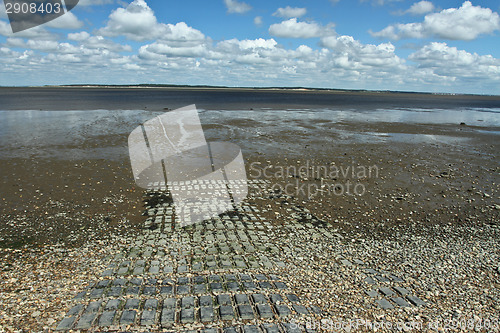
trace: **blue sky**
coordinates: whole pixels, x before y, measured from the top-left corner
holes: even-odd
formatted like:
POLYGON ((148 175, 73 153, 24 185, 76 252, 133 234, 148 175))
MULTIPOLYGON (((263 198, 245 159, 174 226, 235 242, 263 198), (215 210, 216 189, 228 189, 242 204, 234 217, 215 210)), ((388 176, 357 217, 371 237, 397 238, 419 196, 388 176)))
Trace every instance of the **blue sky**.
POLYGON ((393 90, 455 93, 500 94, 500 3, 493 1, 321 0, 316 1, 292 0, 267 1, 255 0, 172 1, 156 0, 83 0, 70 12, 46 24, 18 33, 12 33, 2 0, 0 0, 0 86, 75 84, 134 84, 138 83, 246 86, 295 86, 350 89, 393 90))

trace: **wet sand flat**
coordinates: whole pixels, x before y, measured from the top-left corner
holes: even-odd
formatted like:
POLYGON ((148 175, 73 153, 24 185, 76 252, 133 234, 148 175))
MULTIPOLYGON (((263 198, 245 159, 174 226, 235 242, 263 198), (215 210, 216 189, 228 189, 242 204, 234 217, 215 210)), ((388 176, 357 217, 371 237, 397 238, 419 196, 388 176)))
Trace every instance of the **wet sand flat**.
MULTIPOLYGON (((498 179, 498 138, 500 126, 499 108, 478 108, 476 99, 490 103, 492 98, 473 97, 468 107, 463 106, 463 96, 457 98, 455 108, 429 108, 428 104, 418 108, 400 107, 366 109, 364 101, 358 101, 355 109, 332 104, 328 107, 279 107, 272 103, 266 107, 252 109, 243 103, 238 108, 230 109, 222 101, 219 109, 198 109, 207 141, 227 141, 240 145, 246 162, 247 174, 250 178, 273 178, 277 190, 286 190, 305 201, 321 215, 350 223, 365 224, 368 229, 374 228, 378 220, 403 221, 411 214, 433 222, 457 222, 467 220, 470 214, 477 215, 479 203, 483 222, 493 222, 499 211, 492 208, 497 203, 498 179), (352 170, 376 166, 378 175, 353 175, 352 170), (348 182, 358 186, 363 195, 357 196, 344 190, 348 182)), ((131 213, 140 205, 141 190, 133 183, 127 147, 127 136, 137 125, 167 110, 84 110, 71 103, 67 111, 0 111, 0 158, 2 162, 0 242, 7 246, 69 239, 87 238, 86 232, 94 233, 114 228, 125 218, 133 224, 138 218, 131 213)), ((59 109, 62 103, 50 98, 50 94, 61 94, 61 90, 71 91, 75 88, 48 89, 51 109, 59 109)), ((280 94, 280 103, 292 102, 298 93, 280 94)), ((46 88, 28 94, 27 101, 45 92, 46 88)), ((109 90, 101 89, 101 94, 92 89, 92 94, 97 96, 110 94, 109 90)), ((354 101, 360 93, 347 94, 354 101)), ((440 96, 448 104, 452 96, 440 96)), ((268 92, 258 92, 264 101, 268 92)), ((419 94, 408 99, 422 98, 419 94)))

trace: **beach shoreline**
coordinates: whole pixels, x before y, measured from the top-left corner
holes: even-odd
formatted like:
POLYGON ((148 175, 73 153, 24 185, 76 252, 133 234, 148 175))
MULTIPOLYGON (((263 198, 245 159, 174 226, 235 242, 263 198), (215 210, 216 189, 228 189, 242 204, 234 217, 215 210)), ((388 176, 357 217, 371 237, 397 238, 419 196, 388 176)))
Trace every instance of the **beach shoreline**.
MULTIPOLYGON (((433 123, 405 122, 405 116, 392 121, 361 120, 349 117, 331 119, 328 111, 318 117, 314 110, 280 111, 261 109, 239 112, 235 108, 230 115, 218 110, 199 113, 207 141, 229 141, 241 147, 249 179, 269 181, 268 193, 246 199, 278 228, 290 218, 290 207, 305 207, 314 218, 328 226, 335 239, 305 239, 293 236, 289 241, 297 246, 290 262, 296 265, 275 271, 290 280, 294 292, 326 310, 325 319, 338 320, 351 319, 445 321, 460 315, 464 318, 494 319, 499 310, 498 261, 500 208, 499 203, 498 128, 495 118, 487 119, 480 113, 464 123, 457 116, 445 123, 438 121, 433 123), (378 268, 406 277, 405 288, 413 288, 429 306, 387 311, 375 307, 364 297, 359 276, 339 268, 339 254, 348 259, 357 258, 378 268)), ((134 184, 127 149, 128 131, 158 112, 128 111, 134 118, 120 118, 120 111, 71 114, 71 126, 50 127, 59 122, 66 124, 66 118, 51 114, 45 124, 29 135, 33 122, 19 121, 20 126, 27 126, 23 142, 14 140, 22 127, 14 126, 13 134, 3 133, 1 161, 0 208, 1 303, 6 306, 0 316, 0 326, 8 332, 53 330, 75 302, 74 295, 99 279, 107 264, 102 260, 127 248, 148 230, 144 225, 144 191, 134 184)), ((42 119, 36 112, 31 114, 34 123, 42 119)))

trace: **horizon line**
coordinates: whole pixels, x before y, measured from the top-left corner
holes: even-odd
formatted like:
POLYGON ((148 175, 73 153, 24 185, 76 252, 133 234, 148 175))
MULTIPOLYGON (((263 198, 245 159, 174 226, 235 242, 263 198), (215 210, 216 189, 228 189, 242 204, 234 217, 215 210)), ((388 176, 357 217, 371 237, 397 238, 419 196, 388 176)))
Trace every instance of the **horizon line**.
POLYGON ((447 96, 470 96, 493 97, 500 97, 500 95, 486 94, 460 93, 435 92, 417 91, 393 90, 352 89, 334 88, 309 87, 299 86, 237 86, 209 85, 169 84, 156 84, 140 83, 138 84, 76 84, 48 85, 32 85, 6 86, 0 85, 0 88, 56 88, 75 87, 86 88, 99 87, 103 88, 107 87, 112 88, 132 88, 136 87, 141 88, 194 88, 217 89, 268 90, 283 90, 292 92, 312 92, 316 91, 325 92, 347 92, 370 93, 392 93, 421 94, 447 96))

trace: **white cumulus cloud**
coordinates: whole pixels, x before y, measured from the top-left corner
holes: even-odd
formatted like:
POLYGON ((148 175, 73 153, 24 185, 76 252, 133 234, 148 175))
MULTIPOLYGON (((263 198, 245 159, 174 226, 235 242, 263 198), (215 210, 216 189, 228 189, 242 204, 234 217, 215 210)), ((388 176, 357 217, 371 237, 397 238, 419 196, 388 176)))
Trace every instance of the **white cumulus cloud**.
POLYGON ((71 12, 67 12, 67 13, 53 20, 46 23, 47 26, 49 27, 61 29, 78 29, 82 27, 83 26, 83 22, 82 22, 71 12))
POLYGON ((204 45, 189 46, 179 47, 173 47, 167 44, 160 42, 156 42, 149 45, 142 46, 140 50, 139 49, 139 54, 144 54, 148 53, 152 54, 168 56, 177 57, 202 57, 206 55, 206 50, 204 45))
POLYGON ((227 8, 228 13, 233 13, 242 14, 247 12, 251 10, 252 8, 251 6, 244 2, 239 1, 235 0, 224 0, 224 2, 227 8))
POLYGON ((291 38, 308 38, 321 37, 329 35, 334 35, 335 33, 333 23, 326 26, 322 26, 315 22, 298 22, 296 17, 276 24, 272 24, 269 29, 269 33, 274 36, 278 37, 291 38))
POLYGON ((255 25, 260 27, 261 25, 262 27, 263 21, 263 20, 261 16, 256 16, 254 19, 254 23, 255 25))
POLYGON ((188 26, 185 22, 181 22, 174 24, 166 24, 158 22, 153 10, 147 4, 144 0, 135 0, 125 8, 119 8, 113 11, 109 16, 109 20, 104 28, 99 29, 98 33, 104 36, 114 37, 119 36, 124 36, 129 39, 137 41, 158 40, 167 40, 179 44, 194 42, 196 43, 201 41, 206 37, 200 31, 188 26))
POLYGON ((245 40, 239 41, 239 46, 242 50, 259 48, 272 49, 277 45, 277 43, 274 39, 270 39, 264 40, 266 39, 258 38, 260 39, 250 40, 245 40))
POLYGON ((7 37, 24 38, 44 40, 57 40, 59 36, 55 34, 49 32, 41 26, 34 27, 14 34, 12 31, 10 24, 0 19, 0 34, 7 37))
POLYGON ((164 30, 164 25, 158 23, 155 15, 153 11, 144 0, 134 0, 125 8, 119 8, 113 11, 109 16, 109 20, 104 28, 100 29, 100 33, 105 36, 124 36, 129 39, 140 41, 151 40, 157 38, 164 30))
POLYGON ((451 8, 443 10, 440 12, 426 15, 423 22, 391 25, 378 32, 370 32, 374 37, 386 38, 396 40, 407 38, 422 38, 433 37, 451 40, 472 40, 483 34, 490 34, 497 30, 500 30, 500 16, 495 12, 490 9, 472 5, 470 1, 465 1, 460 8, 451 8))
POLYGON ((7 38, 7 44, 11 47, 20 48, 24 48, 34 50, 40 50, 46 52, 53 52, 57 51, 59 46, 59 42, 55 41, 45 40, 30 40, 26 41, 20 38, 7 38))
POLYGON ((287 6, 283 8, 278 8, 276 12, 272 14, 275 16, 285 18, 290 18, 295 17, 297 18, 302 16, 306 14, 308 9, 304 8, 294 7, 287 6))
POLYGON ((420 15, 429 13, 434 11, 435 7, 433 3, 429 1, 423 0, 422 1, 414 3, 408 10, 401 12, 401 14, 420 15))
POLYGON ((383 43, 378 45, 368 44, 364 44, 356 40, 351 36, 331 36, 322 38, 321 43, 323 46, 331 50, 335 55, 335 63, 341 67, 346 68, 359 68, 368 67, 391 68, 400 67, 403 65, 404 61, 395 54, 395 47, 390 43, 383 43))
POLYGON ((91 49, 104 49, 115 52, 132 51, 132 48, 128 45, 116 43, 109 39, 107 39, 102 36, 91 36, 86 30, 81 32, 68 34, 68 39, 74 41, 78 42, 82 45, 91 49))
POLYGON ((164 40, 168 40, 174 42, 178 42, 179 44, 184 43, 192 43, 190 42, 199 43, 205 39, 205 35, 200 31, 189 26, 184 22, 180 22, 175 24, 168 24, 164 25, 164 33, 158 39, 164 40))
POLYGON ((451 47, 444 43, 433 42, 425 46, 416 52, 410 55, 408 59, 418 64, 419 68, 427 71, 439 77, 447 77, 456 80, 464 80, 473 78, 487 82, 493 80, 500 84, 500 59, 495 58, 490 55, 479 55, 476 53, 470 53, 464 50, 460 50, 455 47, 451 47))

